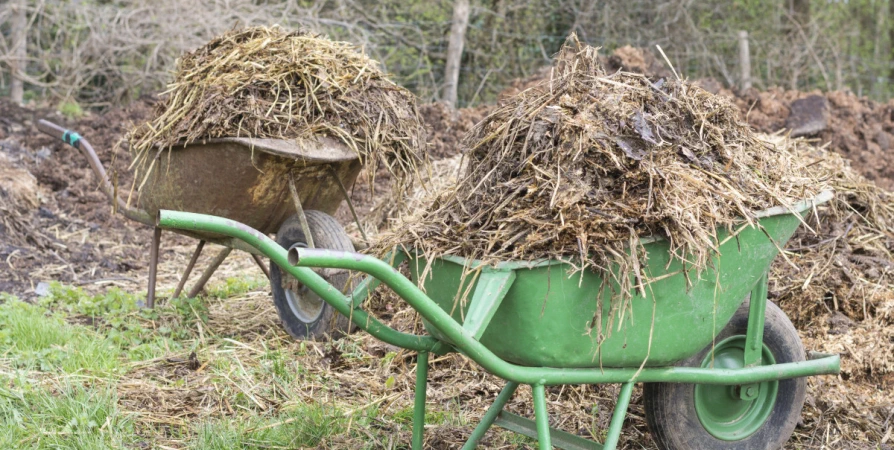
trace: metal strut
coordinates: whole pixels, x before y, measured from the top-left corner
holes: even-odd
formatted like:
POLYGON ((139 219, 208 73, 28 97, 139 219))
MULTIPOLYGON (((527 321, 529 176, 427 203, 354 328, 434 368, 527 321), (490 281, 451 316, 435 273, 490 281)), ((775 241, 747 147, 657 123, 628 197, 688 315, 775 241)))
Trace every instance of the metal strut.
POLYGON ((362 225, 356 212, 348 192, 342 181, 332 166, 327 166, 330 174, 340 189, 343 195, 359 231, 368 247, 371 243, 362 225))
POLYGON ((184 271, 178 284, 171 298, 177 298, 182 291, 204 247, 206 241, 200 240, 187 266, 184 271))
POLYGON ((307 242, 306 243, 309 248, 315 248, 312 236, 307 221, 306 216, 298 195, 294 179, 294 177, 290 173, 289 180, 289 188, 304 235, 307 242))
POLYGON ((154 228, 150 251, 150 261, 146 307, 150 308, 154 308, 155 300, 155 294, 157 270, 159 254, 159 249, 161 233, 162 229, 158 227, 154 228))
POLYGON ((212 261, 200 278, 188 294, 187 298, 193 298, 197 296, 199 292, 201 292, 207 282, 217 269, 223 262, 233 249, 229 247, 225 247, 212 261))

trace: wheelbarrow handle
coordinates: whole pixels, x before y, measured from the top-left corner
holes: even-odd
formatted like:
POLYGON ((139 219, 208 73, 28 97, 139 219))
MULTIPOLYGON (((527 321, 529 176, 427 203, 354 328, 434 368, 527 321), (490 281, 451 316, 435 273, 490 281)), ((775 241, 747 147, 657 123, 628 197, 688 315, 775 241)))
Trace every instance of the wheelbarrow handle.
POLYGON ((60 139, 67 144, 81 151, 88 161, 93 171, 100 181, 100 188, 114 206, 127 218, 149 225, 154 224, 154 218, 144 211, 129 207, 121 198, 116 195, 116 191, 109 178, 101 162, 91 144, 76 132, 62 127, 54 123, 42 119, 37 122, 37 129, 46 134, 60 139))
POLYGON ((37 122, 38 130, 50 136, 60 139, 64 142, 77 148, 79 148, 81 137, 78 133, 66 129, 56 124, 43 119, 42 119, 37 122))

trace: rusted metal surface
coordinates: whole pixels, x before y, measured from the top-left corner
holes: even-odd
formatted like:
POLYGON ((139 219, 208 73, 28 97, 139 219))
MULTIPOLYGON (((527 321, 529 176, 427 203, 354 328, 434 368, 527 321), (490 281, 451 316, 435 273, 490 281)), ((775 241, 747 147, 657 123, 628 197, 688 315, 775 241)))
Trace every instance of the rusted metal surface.
MULTIPOLYGON (((137 195, 139 208, 130 207, 118 196, 94 150, 87 140, 76 133, 41 119, 37 126, 42 132, 61 139, 83 153, 100 182, 100 187, 119 212, 130 219, 152 226, 159 209, 167 209, 217 215, 245 223, 265 233, 274 233, 286 218, 295 213, 287 181, 290 177, 296 180, 298 195, 304 207, 334 214, 343 198, 342 189, 332 177, 333 172, 345 186, 352 187, 361 167, 358 155, 337 140, 324 137, 299 141, 270 139, 224 138, 177 147, 161 152, 141 192, 137 195)), ((219 236, 192 233, 193 237, 223 243, 219 236)))
MULTIPOLYGON (((150 252, 150 270, 146 306, 154 306, 160 235, 161 229, 154 226, 160 209, 208 214, 225 217, 245 224, 266 234, 274 233, 288 217, 296 213, 296 205, 333 215, 348 192, 345 186, 352 187, 362 167, 358 155, 339 141, 326 137, 302 140, 287 140, 240 138, 224 138, 174 147, 160 152, 137 195, 137 208, 131 207, 117 193, 92 146, 77 133, 41 119, 37 129, 80 150, 99 179, 100 187, 115 209, 129 219, 155 227, 150 252)), ((174 298, 180 294, 206 242, 216 243, 228 247, 217 255, 187 296, 195 297, 233 248, 250 252, 269 279, 269 272, 258 256, 259 252, 241 241, 212 233, 181 231, 185 235, 201 240, 174 293, 174 298)))
POLYGON ((342 191, 330 174, 331 169, 347 187, 353 185, 361 167, 359 159, 342 153, 337 160, 292 159, 268 153, 257 147, 252 150, 237 142, 216 142, 181 147, 162 152, 139 196, 139 205, 154 217, 159 209, 165 209, 216 215, 242 222, 264 233, 274 233, 289 216, 297 213, 289 191, 288 179, 292 177, 297 180, 296 188, 303 207, 334 214, 343 199, 342 191))

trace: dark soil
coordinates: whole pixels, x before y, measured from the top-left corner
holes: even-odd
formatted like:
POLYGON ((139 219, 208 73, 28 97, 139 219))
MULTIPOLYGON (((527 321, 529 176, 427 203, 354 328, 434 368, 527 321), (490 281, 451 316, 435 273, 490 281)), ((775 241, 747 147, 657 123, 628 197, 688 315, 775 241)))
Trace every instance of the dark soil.
POLYGON ((731 96, 750 124, 760 131, 770 133, 786 129, 786 123, 791 113, 791 102, 813 95, 819 95, 826 98, 829 109, 828 123, 825 129, 810 136, 822 143, 831 143, 831 149, 847 157, 859 172, 883 188, 890 190, 894 189, 894 126, 894 99, 884 104, 855 96, 852 92, 835 91, 826 93, 793 91, 773 88, 763 93, 753 89, 743 92, 721 90, 721 94, 731 96))
POLYGON ((34 208, 16 211, 17 219, 30 225, 26 230, 6 230, 6 234, 0 234, 0 290, 28 298, 40 282, 57 281, 82 285, 96 280, 118 277, 131 270, 143 267, 149 238, 148 228, 127 221, 119 216, 113 216, 107 198, 99 191, 96 178, 90 169, 86 159, 79 151, 37 130, 36 121, 43 118, 78 132, 93 145, 100 159, 124 191, 128 189, 132 180, 127 169, 129 153, 116 145, 129 125, 147 116, 153 103, 152 98, 143 98, 126 108, 115 108, 103 114, 89 114, 79 119, 67 119, 50 108, 25 108, 0 99, 0 150, 8 160, 30 172, 38 180, 40 205, 34 208), (17 237, 11 233, 26 234, 17 237))
POLYGON ((433 103, 420 106, 420 112, 426 125, 428 133, 429 155, 432 160, 438 160, 451 157, 460 152, 459 141, 474 125, 480 121, 493 109, 493 105, 485 105, 473 108, 465 108, 453 111, 450 107, 442 103, 433 103))

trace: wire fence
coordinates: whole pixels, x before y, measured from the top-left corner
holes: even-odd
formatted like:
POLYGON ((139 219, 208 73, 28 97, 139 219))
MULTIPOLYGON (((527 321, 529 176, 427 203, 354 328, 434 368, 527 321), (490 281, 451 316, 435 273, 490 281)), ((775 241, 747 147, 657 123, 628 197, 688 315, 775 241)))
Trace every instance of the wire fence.
MULTIPOLYGON (((753 85, 759 89, 776 85, 791 89, 849 90, 885 102, 894 92, 891 20, 888 1, 816 2, 809 18, 796 17, 776 0, 707 1, 681 0, 648 1, 642 0, 495 0, 474 2, 462 61, 459 88, 459 106, 491 102, 515 79, 530 76, 545 66, 571 32, 608 52, 627 44, 653 52, 659 44, 679 72, 691 78, 713 77, 728 87, 739 83, 738 31, 749 31, 753 85)), ((107 0, 103 1, 17 0, 26 5, 28 21, 27 56, 23 75, 29 95, 101 107, 126 102, 144 94, 163 90, 179 54, 197 48, 212 37, 236 26, 279 24, 286 27, 308 29, 357 44, 382 64, 398 82, 415 92, 423 102, 440 99, 453 2, 449 0, 343 0, 321 1, 295 0, 107 0)), ((9 8, 0 8, 0 94, 5 94, 10 84, 13 40, 9 8)))

